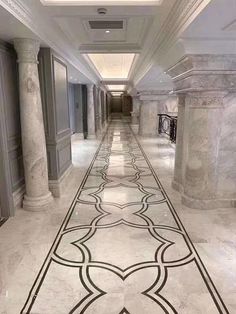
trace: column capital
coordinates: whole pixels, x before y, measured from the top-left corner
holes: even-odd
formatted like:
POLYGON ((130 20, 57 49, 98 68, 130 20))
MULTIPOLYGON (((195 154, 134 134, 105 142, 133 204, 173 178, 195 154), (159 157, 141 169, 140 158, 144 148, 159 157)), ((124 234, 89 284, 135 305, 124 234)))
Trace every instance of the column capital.
POLYGON ((186 55, 181 59, 173 66, 167 70, 167 74, 172 78, 175 84, 175 92, 179 93, 183 92, 220 91, 228 90, 226 91, 236 91, 236 55, 215 55, 205 54, 201 55, 197 54, 195 55, 186 55))
POLYGON ((139 99, 142 101, 155 101, 168 99, 167 98, 170 92, 169 90, 159 90, 151 91, 146 90, 148 91, 140 91, 139 95, 139 99))
POLYGON ((91 92, 93 92, 94 86, 94 84, 87 84, 86 87, 87 85, 87 90, 91 92))
POLYGON ((18 56, 18 62, 21 63, 37 63, 38 61, 38 54, 40 47, 40 43, 38 40, 27 38, 17 38, 15 39, 14 40, 14 46, 18 56))

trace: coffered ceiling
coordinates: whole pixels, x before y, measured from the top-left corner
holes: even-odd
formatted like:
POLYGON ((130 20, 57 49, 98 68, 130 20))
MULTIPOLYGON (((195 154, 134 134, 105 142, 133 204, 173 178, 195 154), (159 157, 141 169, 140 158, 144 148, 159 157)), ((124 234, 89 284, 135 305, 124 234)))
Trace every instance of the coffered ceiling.
POLYGON ((126 85, 106 85, 109 91, 123 91, 126 87, 126 85))
MULTIPOLYGON (((10 40, 17 36, 38 38, 43 46, 48 46, 55 50, 69 65, 71 81, 84 83, 88 82, 105 85, 125 85, 125 89, 129 86, 136 86, 157 85, 153 82, 165 83, 166 78, 163 72, 162 59, 169 55, 169 51, 175 51, 175 42, 189 27, 201 12, 213 0, 121 0, 117 1, 113 0, 10 0, 0 0, 0 5, 21 24, 21 32, 17 31, 17 25, 9 30, 9 36, 4 36, 10 40), (99 14, 99 8, 103 10, 104 15, 99 14)), ((4 34, 8 33, 3 18, 0 22, 0 30, 4 28, 4 34)))
POLYGON ((107 14, 100 16, 97 11, 98 7, 77 7, 72 9, 71 7, 62 7, 46 7, 45 10, 72 44, 82 53, 95 52, 130 52, 131 50, 134 52, 139 52, 143 46, 145 38, 153 21, 157 8, 155 7, 151 11, 149 7, 144 7, 143 14, 140 13, 137 7, 128 7, 126 11, 123 6, 118 12, 112 8, 107 8, 107 14))
POLYGON ((114 53, 110 54, 88 54, 88 57, 92 63, 93 63, 102 79, 104 80, 113 79, 111 80, 124 79, 128 79, 131 67, 134 61, 135 55, 136 54, 130 53, 114 53))

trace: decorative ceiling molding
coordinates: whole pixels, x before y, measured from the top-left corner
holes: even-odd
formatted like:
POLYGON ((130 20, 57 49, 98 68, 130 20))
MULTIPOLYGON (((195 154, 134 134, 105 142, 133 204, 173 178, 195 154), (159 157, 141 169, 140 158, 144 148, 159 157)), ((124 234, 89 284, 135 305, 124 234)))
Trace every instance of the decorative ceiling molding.
POLYGON ((101 83, 105 85, 129 85, 132 83, 128 80, 103 80, 101 83))
MULTIPOLYGON (((168 50, 178 39, 180 35, 187 27, 198 15, 210 2, 212 0, 177 0, 173 6, 167 18, 164 22, 161 28, 152 39, 152 43, 151 46, 146 46, 143 52, 143 56, 138 63, 136 69, 132 75, 135 85, 139 82, 142 78, 150 69, 155 62, 158 55, 158 60, 161 60, 168 50)), ((149 36, 152 36, 153 32, 152 30, 149 36)))
POLYGON ((80 45, 79 51, 81 52, 79 53, 117 53, 115 52, 124 53, 139 53, 141 50, 141 46, 134 44, 120 44, 122 43, 116 44, 107 44, 102 43, 104 44, 88 44, 80 45))
POLYGON ((98 6, 96 5, 103 6, 125 6, 123 5, 130 6, 144 5, 153 6, 158 6, 162 4, 163 0, 113 0, 39 0, 41 1, 43 5, 50 6, 76 6, 74 5, 81 6, 87 5, 92 6, 98 6))
POLYGON ((0 5, 10 13, 27 27, 44 42, 58 53, 63 58, 80 72, 88 78, 92 83, 97 83, 99 79, 96 75, 93 70, 88 67, 83 61, 83 57, 79 56, 77 50, 65 39, 63 39, 55 23, 49 18, 44 18, 43 12, 39 12, 39 7, 35 7, 35 2, 33 1, 27 3, 30 7, 23 3, 19 0, 0 0, 0 5))
POLYGON ((104 54, 98 53, 87 54, 88 57, 104 80, 123 79, 123 80, 128 79, 130 71, 136 55, 132 53, 106 53, 104 54))

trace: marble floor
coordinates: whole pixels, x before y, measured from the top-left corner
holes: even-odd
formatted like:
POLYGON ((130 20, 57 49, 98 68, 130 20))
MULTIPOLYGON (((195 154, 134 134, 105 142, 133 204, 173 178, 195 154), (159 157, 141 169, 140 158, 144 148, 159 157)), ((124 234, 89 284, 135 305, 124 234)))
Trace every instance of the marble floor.
POLYGON ((63 314, 67 313, 106 314, 139 314, 166 313, 193 314, 236 313, 236 214, 234 210, 222 209, 207 211, 190 209, 181 205, 180 195, 171 189, 171 179, 173 175, 174 149, 165 138, 138 138, 134 129, 124 120, 115 119, 110 125, 101 142, 97 141, 74 141, 73 147, 74 169, 68 186, 61 198, 57 200, 50 211, 43 213, 29 213, 18 209, 16 217, 8 220, 0 229, 0 314, 30 313, 35 314, 63 314))

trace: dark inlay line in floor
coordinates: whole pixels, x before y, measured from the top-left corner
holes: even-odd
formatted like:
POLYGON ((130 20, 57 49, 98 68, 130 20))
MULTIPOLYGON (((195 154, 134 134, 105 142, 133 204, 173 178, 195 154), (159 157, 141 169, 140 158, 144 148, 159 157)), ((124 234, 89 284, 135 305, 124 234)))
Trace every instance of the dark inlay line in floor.
POLYGON ((7 218, 0 218, 0 227, 9 219, 7 218))
POLYGON ((34 283, 21 313, 54 314, 72 313, 83 314, 114 314, 125 313, 133 314, 182 313, 201 314, 229 313, 191 241, 143 149, 127 123, 120 121, 113 121, 107 131, 81 184, 62 225, 34 283))

